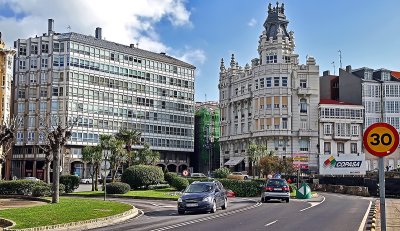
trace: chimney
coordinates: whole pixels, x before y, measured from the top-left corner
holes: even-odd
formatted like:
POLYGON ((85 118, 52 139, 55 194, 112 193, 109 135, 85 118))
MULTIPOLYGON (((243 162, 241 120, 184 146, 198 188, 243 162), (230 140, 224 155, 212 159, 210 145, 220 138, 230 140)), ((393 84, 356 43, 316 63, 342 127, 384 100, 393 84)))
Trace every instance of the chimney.
POLYGON ((161 55, 166 55, 166 53, 164 52, 160 52, 161 55))
POLYGON ((2 38, 2 33, 0 31, 0 41, 2 38))
POLYGON ((135 45, 134 44, 130 44, 129 47, 133 49, 134 47, 135 49, 135 45))
POLYGON ((102 28, 98 27, 97 27, 95 31, 95 38, 100 39, 102 39, 102 28))
POLYGON ((323 72, 323 76, 329 76, 330 75, 330 71, 328 70, 327 70, 323 72))
POLYGON ((346 72, 351 73, 352 70, 351 65, 347 65, 346 68, 346 72))
POLYGON ((49 36, 53 34, 54 30, 54 20, 52 19, 48 19, 48 34, 49 36))

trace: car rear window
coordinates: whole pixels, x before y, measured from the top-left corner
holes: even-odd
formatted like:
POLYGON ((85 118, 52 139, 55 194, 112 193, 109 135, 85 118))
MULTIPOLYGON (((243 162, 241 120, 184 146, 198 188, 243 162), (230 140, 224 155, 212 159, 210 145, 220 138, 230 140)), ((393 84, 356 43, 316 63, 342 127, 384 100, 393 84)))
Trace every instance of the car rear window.
POLYGON ((273 180, 268 180, 267 185, 270 186, 285 186, 286 184, 287 183, 283 180, 275 179, 277 180, 271 179, 273 180))

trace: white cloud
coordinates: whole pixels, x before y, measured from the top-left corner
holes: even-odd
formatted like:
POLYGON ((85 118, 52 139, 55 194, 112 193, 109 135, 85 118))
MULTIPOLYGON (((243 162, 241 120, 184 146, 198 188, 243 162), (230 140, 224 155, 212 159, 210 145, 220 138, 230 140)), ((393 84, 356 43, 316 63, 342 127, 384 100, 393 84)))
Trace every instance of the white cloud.
POLYGON ((255 18, 253 18, 248 22, 248 26, 252 27, 256 25, 257 22, 255 18))
MULTIPOLYGON (((7 47, 13 46, 13 42, 19 38, 25 38, 41 34, 47 32, 47 19, 52 17, 55 21, 54 27, 56 32, 68 32, 67 26, 71 26, 71 31, 88 35, 94 35, 94 31, 97 26, 103 28, 103 36, 108 40, 124 44, 139 43, 139 47, 156 52, 173 50, 161 42, 160 36, 154 29, 154 25, 164 19, 168 19, 173 26, 192 26, 190 19, 190 12, 186 8, 184 0, 142 0, 138 1, 126 0, 117 0, 113 1, 105 0, 87 0, 83 1, 79 0, 56 1, 52 0, 33 0, 29 1, 13 0, 0 0, 0 7, 8 6, 19 17, 5 17, 0 16, 0 26, 3 36, 7 43, 7 47)), ((192 56, 188 54, 183 57, 192 56)))
MULTIPOLYGON (((191 49, 188 47, 186 47, 186 50, 180 54, 177 54, 176 57, 177 58, 183 61, 193 64, 202 64, 205 62, 206 58, 206 56, 203 50, 197 49, 191 49)), ((180 53, 179 51, 178 53, 180 53)))

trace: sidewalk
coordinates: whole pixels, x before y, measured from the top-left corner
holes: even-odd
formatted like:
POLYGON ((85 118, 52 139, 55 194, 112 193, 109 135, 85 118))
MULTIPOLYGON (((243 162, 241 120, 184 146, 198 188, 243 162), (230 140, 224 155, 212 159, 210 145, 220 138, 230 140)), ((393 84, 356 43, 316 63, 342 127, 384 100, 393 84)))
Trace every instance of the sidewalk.
MULTIPOLYGON (((396 231, 400 230, 400 199, 387 199, 386 197, 386 221, 387 231, 396 231)), ((381 230, 380 217, 379 200, 377 200, 377 209, 378 207, 377 216, 377 223, 376 230, 381 230)))

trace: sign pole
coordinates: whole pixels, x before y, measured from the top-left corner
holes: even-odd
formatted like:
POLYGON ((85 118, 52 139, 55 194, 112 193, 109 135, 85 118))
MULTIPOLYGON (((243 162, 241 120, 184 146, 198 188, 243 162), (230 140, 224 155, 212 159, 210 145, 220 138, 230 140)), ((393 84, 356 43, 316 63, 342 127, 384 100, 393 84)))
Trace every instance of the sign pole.
POLYGON ((385 199, 385 181, 384 162, 384 157, 380 157, 379 160, 379 185, 380 203, 380 207, 381 225, 381 229, 382 231, 386 231, 386 218, 385 199))

